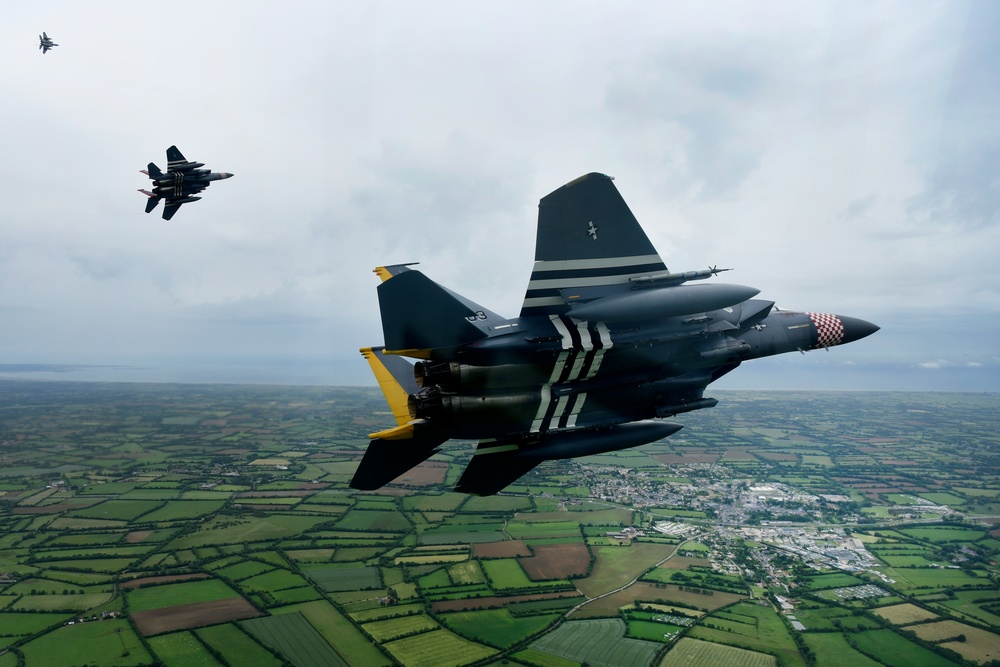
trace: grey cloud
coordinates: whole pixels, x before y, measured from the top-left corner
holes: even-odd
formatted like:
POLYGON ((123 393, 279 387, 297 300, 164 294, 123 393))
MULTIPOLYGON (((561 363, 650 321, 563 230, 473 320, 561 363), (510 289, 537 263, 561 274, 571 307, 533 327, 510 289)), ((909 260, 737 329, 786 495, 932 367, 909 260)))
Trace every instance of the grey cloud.
POLYGON ((1000 107, 1000 29, 1000 3, 979 0, 970 4, 966 16, 966 24, 947 84, 947 92, 940 108, 938 141, 931 140, 927 149, 930 166, 925 176, 925 189, 909 201, 909 209, 915 220, 923 224, 941 224, 957 228, 975 228, 1000 224, 1000 125, 996 120, 1000 107))

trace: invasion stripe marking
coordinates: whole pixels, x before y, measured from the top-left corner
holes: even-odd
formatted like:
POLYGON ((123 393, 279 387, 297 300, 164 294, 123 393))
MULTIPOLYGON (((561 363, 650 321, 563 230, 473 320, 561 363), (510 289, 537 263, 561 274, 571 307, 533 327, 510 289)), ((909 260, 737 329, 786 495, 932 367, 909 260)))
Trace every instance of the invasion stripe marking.
POLYGON ((617 267, 633 266, 643 264, 655 264, 664 265, 658 254, 651 255, 569 260, 536 260, 533 266, 532 272, 545 271, 557 271, 617 267))
POLYGON ((566 278, 581 278, 614 275, 625 273, 634 275, 639 274, 652 277, 664 275, 665 267, 660 263, 654 264, 631 265, 620 267, 610 267, 590 269, 572 269, 553 271, 532 271, 528 279, 535 280, 541 280, 561 277, 566 278))
POLYGON ((603 322, 599 322, 596 326, 600 341, 599 347, 595 353, 590 369, 587 374, 588 379, 594 377, 597 373, 603 360, 604 353, 613 346, 610 333, 607 327, 603 322))
POLYGON ((562 340, 562 350, 571 350, 573 347, 573 342, 572 335, 568 328, 559 315, 550 315, 550 319, 557 331, 560 335, 562 340))
POLYGON ((577 418, 583 407, 587 394, 586 392, 576 395, 576 400, 572 410, 566 423, 566 428, 573 428, 576 426, 577 418))
MULTIPOLYGON (((475 456, 482 455, 496 454, 511 451, 516 451, 520 449, 516 444, 508 444, 486 445, 483 443, 491 441, 484 441, 479 444, 477 449, 474 453, 475 456)), ((496 442, 494 439, 492 442, 496 442)))
POLYGON ((551 401, 551 384, 546 384, 541 386, 541 398, 538 410, 531 426, 531 432, 536 433, 540 431, 551 401))
POLYGON ((642 274, 630 273, 625 274, 620 274, 580 278, 562 278, 542 280, 530 280, 526 292, 530 292, 535 290, 601 286, 619 284, 628 284, 631 277, 642 274))
POLYGON ((613 267, 597 269, 552 271, 535 271, 530 274, 529 281, 535 281, 557 279, 568 279, 591 278, 606 276, 628 275, 635 276, 648 276, 652 278, 658 275, 663 275, 664 268, 662 264, 650 264, 621 267, 613 267))
POLYGON ((561 396, 558 400, 550 420, 550 422, 553 421, 557 424, 559 424, 569 405, 572 396, 561 396))

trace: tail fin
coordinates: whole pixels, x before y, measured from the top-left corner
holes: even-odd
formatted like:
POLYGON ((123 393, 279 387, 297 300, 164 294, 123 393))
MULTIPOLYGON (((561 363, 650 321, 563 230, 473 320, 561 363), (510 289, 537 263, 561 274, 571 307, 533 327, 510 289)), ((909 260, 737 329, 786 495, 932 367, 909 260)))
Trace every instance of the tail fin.
POLYGON ((665 265, 613 183, 611 177, 597 173, 590 173, 563 186, 541 199, 537 227, 535 261, 520 316, 560 314, 570 309, 570 303, 578 303, 626 289, 630 278, 667 271, 665 265))
POLYGON ((186 158, 183 155, 177 148, 175 145, 173 145, 166 149, 166 154, 168 162, 168 166, 174 163, 183 163, 187 162, 186 158))
POLYGON ((436 283, 417 270, 402 270, 386 279, 378 288, 379 301, 386 348, 394 353, 404 353, 410 356, 428 358, 431 350, 458 346, 488 337, 496 326, 508 320, 436 283))
POLYGON ((165 176, 161 170, 152 162, 147 165, 147 172, 150 178, 154 180, 159 180, 165 178, 165 176))
MULTIPOLYGON (((383 354, 384 347, 369 348, 360 349, 361 353, 368 362, 399 427, 406 426, 411 420, 407 404, 408 395, 420 391, 415 381, 412 363, 399 356, 383 354)), ((388 432, 384 431, 369 437, 387 437, 388 432)), ((412 437, 412 427, 410 431, 412 437)))
POLYGON ((383 347, 361 349, 361 353, 369 363, 398 425, 398 427, 370 435, 372 440, 350 484, 352 488, 363 490, 378 489, 438 452, 438 446, 448 438, 436 433, 419 433, 416 429, 417 424, 411 421, 407 407, 408 394, 417 391, 411 363, 398 356, 383 354, 383 347))

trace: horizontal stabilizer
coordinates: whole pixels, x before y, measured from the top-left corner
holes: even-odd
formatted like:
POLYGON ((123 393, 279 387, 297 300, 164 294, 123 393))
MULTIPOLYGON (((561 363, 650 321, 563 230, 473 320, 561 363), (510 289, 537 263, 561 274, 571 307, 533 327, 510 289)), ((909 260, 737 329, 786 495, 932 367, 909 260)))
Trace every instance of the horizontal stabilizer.
POLYGON ((394 352, 437 349, 455 347, 488 337, 490 329, 507 320, 471 301, 443 287, 416 270, 401 271, 378 286, 378 294, 386 349, 394 352))
POLYGON ((439 451, 438 446, 445 441, 446 437, 424 436, 406 440, 388 440, 376 439, 372 440, 357 470, 350 483, 350 487, 359 490, 374 490, 380 488, 421 463, 439 451))
POLYGON ((454 489, 457 492, 481 496, 494 495, 527 473, 540 463, 544 459, 519 456, 519 447, 510 440, 482 440, 477 450, 454 489))

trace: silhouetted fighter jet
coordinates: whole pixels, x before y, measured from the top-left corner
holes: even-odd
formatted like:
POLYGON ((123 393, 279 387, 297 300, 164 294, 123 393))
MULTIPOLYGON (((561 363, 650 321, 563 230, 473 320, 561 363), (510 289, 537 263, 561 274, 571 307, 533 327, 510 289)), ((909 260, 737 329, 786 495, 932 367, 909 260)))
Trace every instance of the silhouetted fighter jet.
POLYGON ((209 186, 211 181, 221 180, 231 178, 234 174, 223 172, 212 172, 208 169, 200 169, 205 163, 187 161, 175 145, 166 150, 168 165, 167 173, 163 173, 154 163, 149 163, 147 170, 139 170, 150 178, 154 183, 152 192, 144 189, 138 189, 149 198, 145 210, 150 213, 161 199, 166 199, 162 216, 164 220, 170 220, 182 204, 197 201, 202 198, 195 195, 209 186))
POLYGON ((43 54, 47 53, 47 51, 59 45, 53 42, 53 40, 47 36, 47 35, 44 31, 39 37, 40 40, 39 49, 43 50, 43 54))

